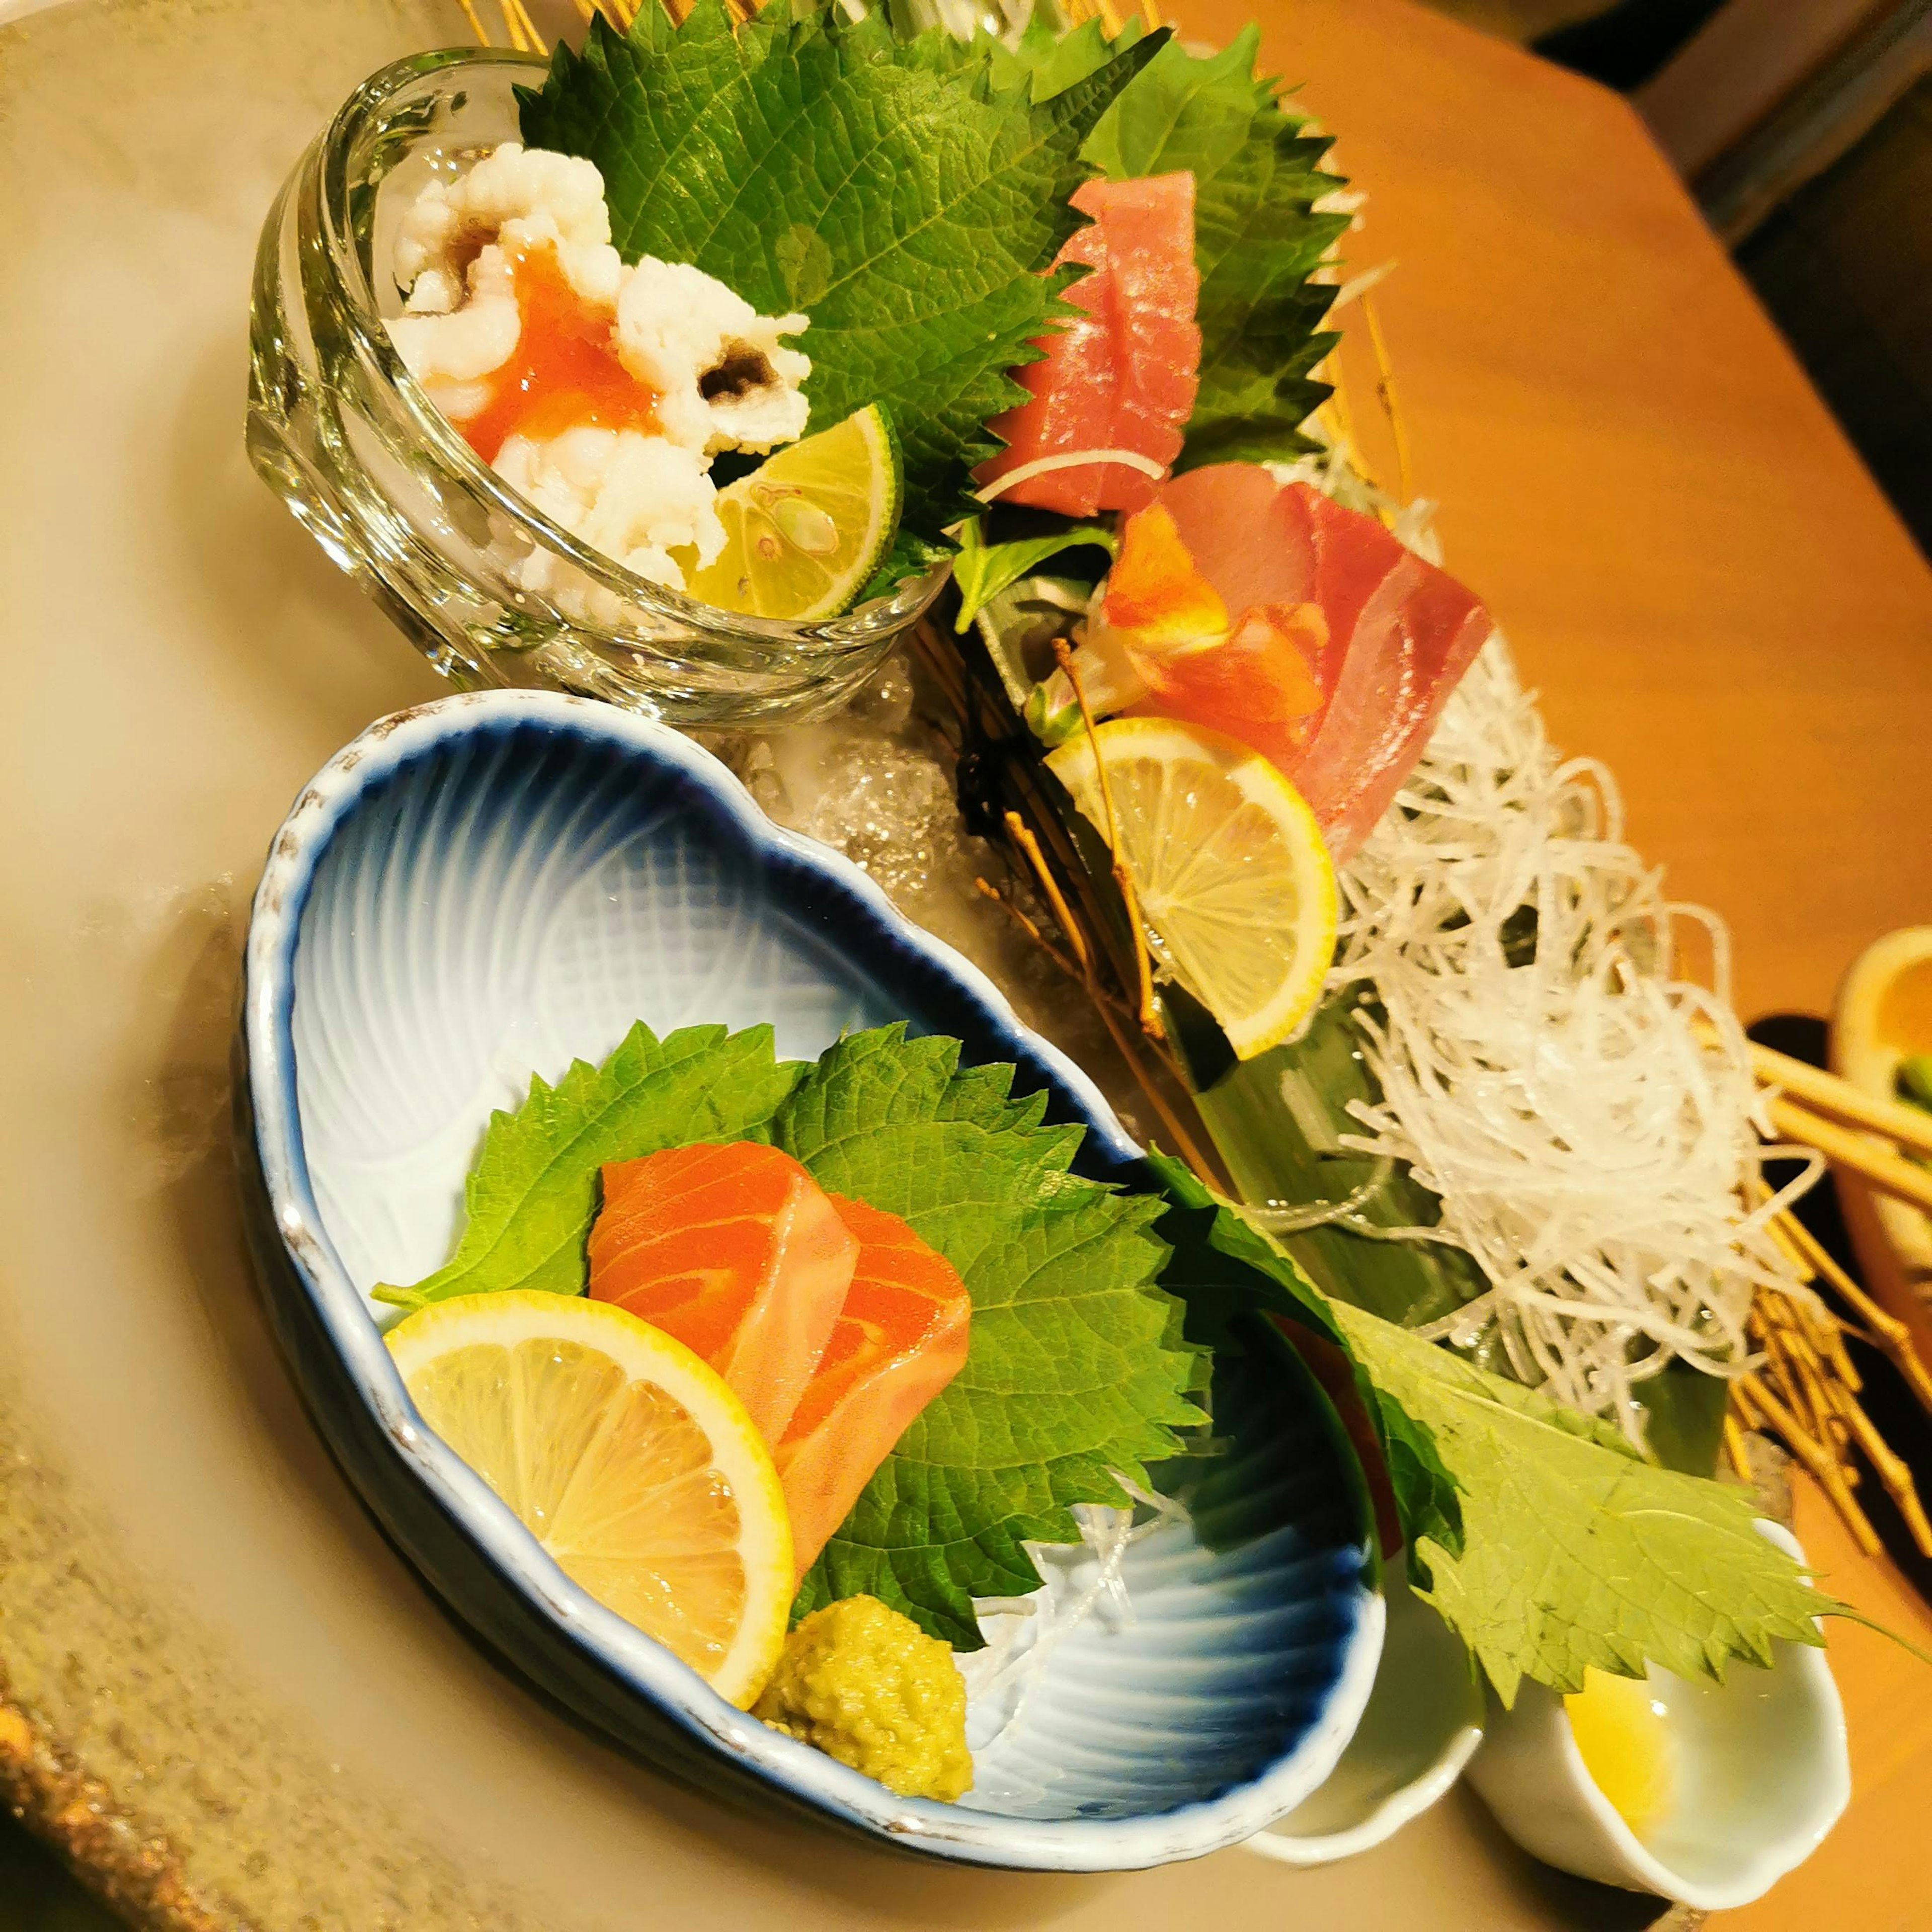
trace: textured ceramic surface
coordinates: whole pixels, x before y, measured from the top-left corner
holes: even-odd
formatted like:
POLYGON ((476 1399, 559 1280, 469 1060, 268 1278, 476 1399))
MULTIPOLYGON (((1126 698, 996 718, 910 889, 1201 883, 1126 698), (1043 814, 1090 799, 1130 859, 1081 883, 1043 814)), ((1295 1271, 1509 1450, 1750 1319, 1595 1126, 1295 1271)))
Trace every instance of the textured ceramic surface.
MULTIPOLYGON (((1668 1797, 1658 1817, 1635 1832, 1592 1782, 1578 1750, 1560 1696, 1526 1682, 1511 1710, 1492 1709, 1484 1744, 1470 1764, 1469 1780, 1509 1834, 1536 1856, 1577 1874, 1717 1912, 1748 1904, 1813 1853, 1844 1812, 1851 1793, 1844 1708, 1823 1650, 1808 1645, 1775 1642, 1769 1670, 1734 1663, 1723 1684, 1687 1683, 1652 1666, 1651 1684, 1666 1712, 1668 1797)), ((1803 1552, 1787 1530, 1760 1520, 1759 1531, 1801 1562, 1803 1552)))
POLYGON ((1379 1844, 1444 1797, 1454 1786, 1482 1739, 1485 1702, 1467 1651, 1441 1618, 1408 1588, 1398 1555, 1384 1569, 1388 1616, 1382 1653, 1370 1702, 1349 1744, 1328 1780, 1302 1805, 1246 1843, 1247 1850, 1288 1864, 1314 1865, 1349 1858, 1379 1844))
POLYGON ((680 1663, 568 1581, 479 1479, 419 1425, 382 1346, 366 1288, 433 1268, 449 1245, 464 1176, 488 1112, 577 1058, 602 1056, 639 1017, 660 1031, 690 1022, 773 1022, 782 1052, 814 1056, 846 1028, 896 1018, 962 1037, 968 1060, 1015 1061, 1022 1088, 1047 1090, 1051 1115, 1088 1128, 1081 1165, 1096 1178, 1135 1180, 1138 1154, 1079 1070, 1019 1027, 990 982, 898 917, 864 875, 820 847, 773 830, 721 765, 673 732, 598 704, 545 694, 496 693, 449 699, 376 725, 317 776, 277 838, 256 898, 247 956, 244 1149, 255 1168, 257 1245, 276 1324, 324 1433, 391 1533, 466 1622, 580 1716, 698 1782, 749 1797, 760 1786, 904 1846, 977 1862, 1071 1870, 1126 1868, 1197 1855, 1244 1838, 1304 1800, 1331 1769, 1366 1702, 1381 1643, 1383 1604, 1366 1580, 1360 1488, 1324 1408, 1311 1400, 1231 1486, 1276 1498, 1271 1517, 1210 1552, 1183 1528, 1148 1537, 1128 1559, 1132 1625, 1087 1624, 1053 1653, 1018 1718, 980 1760, 980 1798, 956 1808, 906 1801, 724 1705, 680 1663))

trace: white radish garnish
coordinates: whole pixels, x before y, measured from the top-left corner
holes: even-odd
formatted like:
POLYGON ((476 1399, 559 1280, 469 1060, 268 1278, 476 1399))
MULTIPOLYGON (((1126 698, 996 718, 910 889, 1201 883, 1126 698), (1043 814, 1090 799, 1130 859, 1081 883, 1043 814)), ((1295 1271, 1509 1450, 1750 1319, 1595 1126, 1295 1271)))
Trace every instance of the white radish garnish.
POLYGON ((1042 457, 1017 466, 975 493, 982 503, 990 503, 1009 490, 1040 476, 1070 469, 1110 464, 1130 467, 1157 482, 1166 479, 1168 467, 1133 450, 1108 448, 1063 453, 1042 457))
POLYGON ((1568 1405, 1613 1419, 1642 1442, 1641 1384, 1674 1359, 1721 1376, 1749 1366, 1745 1319, 1759 1286, 1804 1294, 1768 1224, 1816 1176, 1820 1162, 1761 1204, 1753 1198, 1766 1159, 1804 1152, 1765 1146, 1748 1043, 1730 1004, 1728 937, 1714 914, 1664 899, 1660 879, 1623 841, 1622 806, 1607 772, 1590 760, 1559 760, 1499 639, 1489 644, 1446 706, 1424 755, 1390 810, 1342 872, 1340 946, 1330 995, 1358 984, 1374 996, 1360 1016, 1365 1058, 1383 1098, 1352 1107, 1365 1131, 1342 1138, 1351 1149, 1402 1162, 1442 1201, 1439 1238, 1466 1249, 1481 1266, 1489 1291, 1426 1334, 1466 1340, 1493 1323, 1516 1373, 1568 1405), (1708 985, 1685 977, 1679 944, 1688 927, 1705 934, 1708 985))

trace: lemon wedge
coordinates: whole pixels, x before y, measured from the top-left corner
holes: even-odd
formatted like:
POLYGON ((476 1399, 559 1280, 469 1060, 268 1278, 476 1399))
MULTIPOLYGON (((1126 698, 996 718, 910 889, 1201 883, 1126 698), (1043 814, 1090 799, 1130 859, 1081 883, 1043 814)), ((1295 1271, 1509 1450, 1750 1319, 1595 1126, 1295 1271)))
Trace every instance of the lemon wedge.
POLYGON ((698 1671, 722 1697, 748 1708, 769 1678, 783 1645, 794 1585, 790 1524, 772 1459, 738 1399, 714 1371, 682 1344, 617 1307, 580 1298, 517 1290, 451 1299, 422 1309, 390 1332, 386 1342, 424 1424, 486 1480, 568 1576, 698 1671))
POLYGON ((898 527, 903 473, 898 440, 885 410, 872 404, 824 431, 776 452, 755 470, 718 492, 716 506, 726 533, 726 546, 710 566, 686 570, 686 591, 692 598, 730 611, 798 622, 828 620, 849 610, 878 568, 898 527))
POLYGON ((1586 1670, 1583 1689, 1564 1698, 1565 1710, 1580 1756, 1592 1781, 1634 1832, 1640 1834, 1669 1810, 1672 1793, 1672 1733, 1667 1706, 1647 1679, 1619 1677, 1593 1668, 1586 1670))
POLYGON ((1271 763, 1234 740, 1192 724, 1159 718, 1124 718, 1107 722, 1054 750, 1046 762, 1105 840, 1109 821, 1098 777, 1103 764, 1118 825, 1119 848, 1166 968, 1214 1015, 1239 1058, 1250 1059, 1287 1037, 1318 999, 1336 944, 1336 892, 1334 871, 1312 812, 1271 763))

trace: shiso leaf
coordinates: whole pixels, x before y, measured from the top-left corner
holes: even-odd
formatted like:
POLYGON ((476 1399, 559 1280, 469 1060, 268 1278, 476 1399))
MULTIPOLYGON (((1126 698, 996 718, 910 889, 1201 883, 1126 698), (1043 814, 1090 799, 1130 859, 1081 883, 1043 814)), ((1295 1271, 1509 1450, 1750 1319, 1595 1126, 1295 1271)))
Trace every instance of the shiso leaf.
POLYGON ((1039 534, 989 544, 982 542, 980 519, 968 520, 952 567, 961 602, 954 628, 963 633, 986 604, 1021 580, 1036 574, 1046 562, 1072 549, 1096 547, 1112 556, 1118 542, 1112 530, 1098 524, 1074 524, 1039 534))
POLYGON ((1305 133, 1306 121, 1281 106, 1275 81, 1256 74, 1260 30, 1251 22, 1222 53, 1199 58, 1170 41, 1120 94, 1087 142, 1084 158, 1114 180, 1189 170, 1196 175, 1196 252, 1202 280, 1197 313, 1203 344, 1198 392, 1178 470, 1220 461, 1286 460, 1316 448, 1300 427, 1329 392, 1310 375, 1339 338, 1319 330, 1335 291, 1309 278, 1349 223, 1346 214, 1316 212, 1315 204, 1346 184, 1318 166, 1331 143, 1305 133))
POLYGON ((987 47, 946 45, 937 33, 906 40, 875 14, 854 23, 835 4, 797 18, 774 6, 736 30, 720 0, 700 0, 681 26, 647 7, 625 38, 594 18, 580 55, 560 43, 544 86, 521 94, 525 140, 589 158, 602 170, 620 254, 695 263, 768 314, 808 311, 812 422, 834 422, 872 402, 885 404, 902 432, 907 525, 930 538, 958 516, 973 466, 997 450, 983 424, 1027 396, 1008 371, 1039 356, 1031 342, 1068 310, 1058 299, 1072 272, 1042 274, 1081 220, 1068 198, 1089 173, 1079 150, 1118 92, 1165 44, 1165 34, 1142 38, 1047 101, 1035 104, 1028 88, 997 84, 987 47))
POLYGON ((1224 1346, 1246 1311, 1282 1317, 1346 1351, 1380 1440, 1407 1544, 1412 1581, 1470 1648, 1507 1706, 1526 1677, 1564 1693, 1580 1689, 1586 1667, 1638 1676, 1648 1660, 1685 1677, 1720 1677, 1733 1658, 1768 1664, 1773 1640, 1821 1643, 1814 1619, 1845 1607, 1814 1588, 1803 1568, 1753 1527, 1760 1512, 1748 1492, 1646 1462, 1612 1424, 1583 1416, 1367 1312, 1321 1296, 1284 1252, 1214 1198, 1189 1171, 1158 1154, 1150 1157, 1178 1209, 1158 1228, 1176 1252, 1162 1280, 1189 1304, 1191 1331, 1224 1346))
POLYGON ((689 1028, 658 1040, 640 1023, 602 1068, 578 1062, 554 1088, 538 1079, 521 1109, 494 1115, 465 1195, 470 1217, 450 1264, 414 1288, 379 1289, 382 1298, 412 1308, 453 1295, 525 1287, 576 1294, 588 1286, 585 1249, 602 1163, 683 1144, 744 1139, 776 1143, 801 1161, 823 1185, 901 1215, 958 1268, 974 1300, 968 1361, 958 1376, 910 1426, 802 1588, 798 1612, 859 1592, 876 1596, 960 1649, 980 1647, 971 1598, 1030 1592, 1040 1582, 1024 1541, 1078 1542, 1072 1504, 1125 1502, 1113 1472, 1142 1483, 1206 1417, 1190 1396, 1205 1385, 1206 1358, 1181 1337, 1182 1306, 1158 1285, 1169 1250, 1150 1230, 1166 1207, 1158 1197, 1130 1197, 1069 1172, 1083 1130, 1044 1124, 1045 1096, 1012 1096, 1011 1066, 958 1066, 959 1042, 938 1036, 907 1040, 902 1025, 849 1036, 812 1066, 774 1059, 771 1029, 689 1028))
POLYGON ((1581 1688, 1587 1667, 1633 1676, 1652 1661, 1681 1676, 1720 1678, 1733 1658, 1768 1665, 1774 1640, 1822 1645, 1814 1619, 1845 1609, 1813 1586, 1804 1569, 1754 1527, 1761 1513, 1749 1492, 1645 1462, 1611 1425, 1589 1419, 1364 1312, 1340 1306, 1334 1310, 1357 1357, 1382 1394, 1426 1429, 1460 1488, 1465 1536, 1460 1554, 1421 1534, 1414 1546, 1429 1586, 1422 1593, 1478 1657, 1506 1706, 1526 1676, 1565 1694, 1581 1688))
POLYGON ((601 1165, 686 1144, 768 1139, 775 1112, 808 1071, 804 1064, 776 1060, 772 1028, 764 1025, 731 1034, 722 1024, 682 1029, 660 1040, 640 1022, 600 1067, 577 1060, 554 1087, 533 1078, 527 1100, 514 1112, 494 1113, 465 1187, 465 1225, 451 1261, 413 1288, 377 1287, 375 1298, 410 1310, 455 1296, 520 1288, 578 1295, 588 1285, 585 1244, 596 1206, 601 1165))
POLYGON ((779 1111, 776 1137, 830 1190, 857 1196, 904 1219, 960 1271, 974 1302, 968 1358, 960 1373, 912 1423, 801 1586, 795 1615, 859 1592, 877 1596, 961 1651, 981 1646, 970 1598, 1027 1593, 1040 1580, 1023 1543, 1078 1541, 1072 1504, 1125 1501, 1112 1472, 1144 1484, 1148 1465, 1177 1454, 1182 1431, 1206 1419, 1187 1394, 1201 1380, 1201 1354, 1181 1339, 1182 1306, 1157 1285, 1168 1252, 1152 1228, 1166 1209, 1159 1197, 1129 1197, 1069 1172, 1082 1130, 1042 1124, 1043 1096, 1012 1100, 1010 1066, 958 1069, 958 1042, 933 1037, 908 1041, 896 1027, 842 1041, 779 1111))
POLYGON ((1411 1557, 1422 1538, 1457 1553, 1463 1547, 1463 1522, 1458 1480, 1440 1455, 1430 1430, 1382 1388, 1356 1356, 1336 1307, 1316 1290, 1292 1258, 1235 1212, 1219 1203, 1190 1168, 1155 1150, 1148 1157, 1174 1206, 1157 1229, 1174 1252, 1162 1280, 1188 1304, 1190 1336, 1218 1350, 1241 1346, 1241 1320, 1255 1313, 1287 1319, 1342 1352, 1352 1366, 1357 1393, 1374 1430, 1411 1557))

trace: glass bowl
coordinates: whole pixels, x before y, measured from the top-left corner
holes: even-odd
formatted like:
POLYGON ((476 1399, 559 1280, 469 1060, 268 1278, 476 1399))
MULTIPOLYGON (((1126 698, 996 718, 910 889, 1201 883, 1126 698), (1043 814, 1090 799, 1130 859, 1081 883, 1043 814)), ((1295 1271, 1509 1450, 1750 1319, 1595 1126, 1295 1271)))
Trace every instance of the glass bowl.
POLYGON ((685 728, 800 722, 838 709, 866 680, 936 596, 944 573, 935 571, 836 620, 794 625, 728 614, 644 580, 551 522, 500 479, 437 410, 401 362, 382 320, 401 311, 401 293, 374 264, 388 261, 400 210, 434 171, 459 155, 520 137, 514 88, 541 80, 544 62, 500 50, 454 50, 416 56, 388 66, 359 87, 301 160, 268 214, 257 254, 251 302, 251 379, 246 439, 254 467, 332 558, 370 591, 440 671, 462 688, 514 686, 560 689, 605 699, 685 728), (547 551, 562 595, 525 589, 525 560, 547 551))

